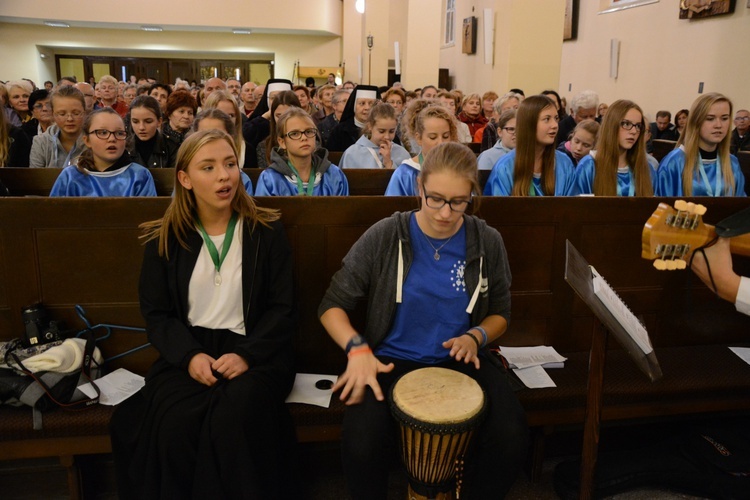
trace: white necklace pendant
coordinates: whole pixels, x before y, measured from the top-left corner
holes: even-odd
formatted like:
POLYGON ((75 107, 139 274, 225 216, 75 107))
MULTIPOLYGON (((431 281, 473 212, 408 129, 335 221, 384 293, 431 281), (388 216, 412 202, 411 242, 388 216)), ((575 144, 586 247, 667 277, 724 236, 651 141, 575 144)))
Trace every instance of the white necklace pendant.
POLYGON ((438 252, 436 251, 435 250, 434 258, 437 262, 438 261, 440 260, 440 256, 438 252))
POLYGON ((217 272, 215 276, 215 281, 214 279, 215 286, 220 286, 222 283, 222 278, 220 274, 220 273, 217 272))

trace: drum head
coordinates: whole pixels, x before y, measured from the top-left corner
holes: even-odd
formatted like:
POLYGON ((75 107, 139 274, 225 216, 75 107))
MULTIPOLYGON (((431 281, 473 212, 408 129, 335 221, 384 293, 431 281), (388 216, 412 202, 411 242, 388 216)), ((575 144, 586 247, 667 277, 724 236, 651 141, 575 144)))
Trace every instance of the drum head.
POLYGON ((421 422, 435 424, 452 424, 465 422, 475 416, 482 410, 484 402, 484 395, 483 391, 477 382, 465 374, 449 369, 434 367, 429 367, 416 370, 403 375, 396 383, 392 390, 393 404, 404 413, 421 422))

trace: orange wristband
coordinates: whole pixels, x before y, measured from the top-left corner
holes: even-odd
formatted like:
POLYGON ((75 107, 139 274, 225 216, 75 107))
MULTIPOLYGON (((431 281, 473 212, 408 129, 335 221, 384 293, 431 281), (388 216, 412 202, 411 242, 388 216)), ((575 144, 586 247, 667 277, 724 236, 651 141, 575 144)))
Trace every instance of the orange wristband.
POLYGON ((372 353, 372 352, 371 348, 368 347, 352 350, 347 354, 347 357, 350 358, 359 354, 368 353, 372 353))

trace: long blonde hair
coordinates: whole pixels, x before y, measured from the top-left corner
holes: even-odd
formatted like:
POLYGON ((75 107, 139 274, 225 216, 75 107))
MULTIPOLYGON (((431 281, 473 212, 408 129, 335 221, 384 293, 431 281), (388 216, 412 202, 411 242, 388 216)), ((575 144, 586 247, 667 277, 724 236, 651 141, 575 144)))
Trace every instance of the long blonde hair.
MULTIPOLYGON (((204 146, 213 142, 222 140, 228 143, 236 155, 237 149, 231 137, 223 131, 212 129, 193 133, 184 141, 179 150, 176 158, 175 173, 174 196, 162 219, 142 223, 139 227, 143 232, 140 238, 147 242, 155 239, 159 240, 158 247, 159 255, 168 259, 169 255, 168 243, 171 233, 175 236, 179 244, 184 248, 188 249, 187 238, 188 233, 196 229, 197 205, 193 191, 185 188, 178 180, 178 172, 187 170, 189 165, 196 155, 204 146)), ((254 230, 257 223, 268 226, 270 222, 278 220, 280 216, 277 210, 259 207, 255 203, 253 199, 246 191, 240 179, 231 206, 233 211, 237 212, 244 221, 250 221, 254 230)))
MULTIPOLYGON (((534 95, 522 101, 517 110, 516 117, 516 155, 514 161, 514 167, 512 196, 528 196, 532 183, 533 173, 536 154, 537 136, 537 130, 540 114, 547 107, 555 107, 554 101, 544 95, 534 95)), ((555 146, 554 142, 544 148, 542 156, 542 169, 541 176, 542 185, 545 194, 550 196, 555 194, 555 146)))
POLYGON ((603 119, 598 138, 596 156, 596 166, 593 187, 593 191, 596 196, 617 196, 617 172, 619 161, 620 149, 619 140, 620 124, 629 110, 634 109, 641 114, 640 123, 641 131, 636 141, 626 154, 627 164, 633 169, 635 196, 653 196, 653 188, 650 169, 647 159, 645 131, 647 126, 642 109, 634 102, 627 100, 618 100, 610 105, 603 119))
MULTIPOLYGON (((696 99, 693 104, 688 115, 688 119, 685 129, 679 138, 677 146, 684 145, 685 163, 682 174, 683 192, 685 196, 691 196, 693 192, 693 179, 699 171, 699 157, 700 131, 712 105, 719 102, 727 102, 729 106, 729 115, 732 116, 733 105, 730 99, 719 93, 708 93, 696 99)), ((730 157, 730 149, 731 133, 728 132, 717 148, 717 158, 720 162, 725 186, 724 195, 731 196, 735 194, 735 182, 730 157)))

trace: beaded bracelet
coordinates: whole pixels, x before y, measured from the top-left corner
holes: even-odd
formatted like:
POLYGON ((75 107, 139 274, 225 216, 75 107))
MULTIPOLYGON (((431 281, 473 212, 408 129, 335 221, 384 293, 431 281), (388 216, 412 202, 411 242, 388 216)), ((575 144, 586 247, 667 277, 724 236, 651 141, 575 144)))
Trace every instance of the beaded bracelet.
POLYGON ((462 336, 464 335, 468 336, 476 343, 478 352, 481 349, 479 340, 472 334, 468 331, 467 331, 463 333, 462 336))

